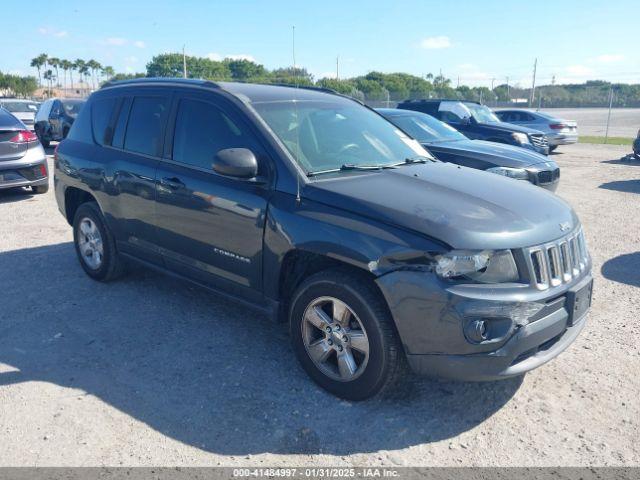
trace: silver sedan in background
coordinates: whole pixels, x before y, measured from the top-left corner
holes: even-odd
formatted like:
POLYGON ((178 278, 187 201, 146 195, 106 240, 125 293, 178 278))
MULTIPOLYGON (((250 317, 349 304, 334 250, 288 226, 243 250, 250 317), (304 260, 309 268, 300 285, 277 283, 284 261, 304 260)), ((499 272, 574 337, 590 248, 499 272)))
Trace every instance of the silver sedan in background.
POLYGON ((521 109, 511 109, 507 110, 498 110, 494 113, 499 117, 501 121, 534 129, 544 132, 549 144, 549 152, 553 151, 560 145, 574 144, 578 142, 578 127, 576 121, 560 119, 550 114, 538 111, 532 111, 521 109))
POLYGON ((34 131, 34 119, 40 103, 31 100, 11 98, 0 98, 0 107, 4 108, 21 121, 29 130, 34 131))

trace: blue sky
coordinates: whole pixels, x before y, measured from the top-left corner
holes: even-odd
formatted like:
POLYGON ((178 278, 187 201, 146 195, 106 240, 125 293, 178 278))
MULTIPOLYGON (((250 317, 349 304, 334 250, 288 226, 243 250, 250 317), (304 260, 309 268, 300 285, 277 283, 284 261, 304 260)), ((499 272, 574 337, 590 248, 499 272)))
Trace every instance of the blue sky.
POLYGON ((12 38, 11 48, 3 47, 0 57, 0 71, 24 74, 36 74, 29 66, 30 59, 42 52, 62 58, 92 58, 121 72, 145 71, 146 62, 155 54, 180 50, 185 44, 187 53, 219 59, 229 55, 251 58, 269 68, 292 65, 292 24, 296 27, 296 64, 307 67, 316 77, 335 75, 336 57, 340 57, 340 76, 353 76, 376 70, 387 72, 402 71, 420 75, 439 72, 464 84, 490 86, 493 78, 498 85, 509 75, 511 84, 530 85, 534 58, 538 57, 538 83, 549 83, 554 75, 557 82, 579 82, 594 78, 640 84, 640 55, 638 48, 637 0, 498 1, 494 0, 466 1, 376 1, 324 0, 320 2, 298 1, 111 0, 107 2, 67 0, 31 0, 27 14, 21 2, 9 2, 3 5, 3 18, 22 19, 4 23, 5 38, 12 38))

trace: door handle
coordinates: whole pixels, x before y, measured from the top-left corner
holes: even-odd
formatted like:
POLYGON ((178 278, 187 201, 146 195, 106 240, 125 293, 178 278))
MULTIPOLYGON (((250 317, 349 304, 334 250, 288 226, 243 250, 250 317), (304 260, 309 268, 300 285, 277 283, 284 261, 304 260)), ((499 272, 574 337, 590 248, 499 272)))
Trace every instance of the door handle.
POLYGON ((170 177, 172 178, 162 178, 160 182, 160 184, 171 189, 176 190, 184 187, 185 185, 184 184, 179 178, 175 177, 170 177))

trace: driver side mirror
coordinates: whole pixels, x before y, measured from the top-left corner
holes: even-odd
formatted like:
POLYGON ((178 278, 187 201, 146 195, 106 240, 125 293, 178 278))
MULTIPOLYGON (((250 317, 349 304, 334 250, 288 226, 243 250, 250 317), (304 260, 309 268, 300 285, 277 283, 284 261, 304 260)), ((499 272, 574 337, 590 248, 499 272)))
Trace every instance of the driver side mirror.
POLYGON ((221 150, 215 155, 212 167, 215 172, 221 175, 247 180, 257 177, 258 173, 258 163, 254 154, 251 150, 244 148, 230 148, 221 150))

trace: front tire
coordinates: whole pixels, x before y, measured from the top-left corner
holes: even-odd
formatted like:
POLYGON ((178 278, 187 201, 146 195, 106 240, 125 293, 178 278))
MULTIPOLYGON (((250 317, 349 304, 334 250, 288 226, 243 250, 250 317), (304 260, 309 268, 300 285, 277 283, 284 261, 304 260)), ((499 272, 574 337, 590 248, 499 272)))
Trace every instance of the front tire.
POLYGON ((124 265, 117 251, 115 241, 105 222, 103 216, 97 203, 93 202, 83 203, 77 210, 73 222, 74 242, 77 255, 81 265, 85 272, 92 278, 99 281, 108 282, 118 277, 123 273, 124 265))
POLYGON ((309 376, 319 385, 336 396, 355 401, 367 399, 389 388, 402 376, 404 355, 388 309, 371 279, 362 274, 337 269, 320 272, 306 279, 294 293, 289 314, 292 347, 300 363, 309 376))

